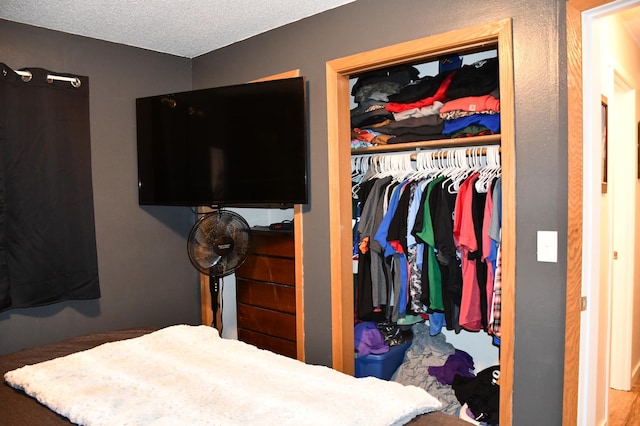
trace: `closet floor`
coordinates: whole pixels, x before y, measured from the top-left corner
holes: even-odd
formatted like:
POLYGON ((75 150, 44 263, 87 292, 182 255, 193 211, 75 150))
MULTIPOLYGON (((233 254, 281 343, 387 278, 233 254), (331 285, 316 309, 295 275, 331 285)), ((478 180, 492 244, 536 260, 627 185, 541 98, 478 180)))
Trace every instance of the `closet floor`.
POLYGON ((608 426, 640 426, 640 375, 632 382, 631 391, 622 391, 610 389, 609 394, 609 413, 608 426))

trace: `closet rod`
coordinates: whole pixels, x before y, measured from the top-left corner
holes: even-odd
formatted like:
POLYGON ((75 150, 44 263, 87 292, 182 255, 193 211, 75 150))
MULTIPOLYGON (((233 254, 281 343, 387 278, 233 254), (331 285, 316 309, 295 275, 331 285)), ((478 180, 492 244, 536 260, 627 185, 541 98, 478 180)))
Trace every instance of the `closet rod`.
MULTIPOLYGON (((479 155, 486 155, 487 151, 487 150, 486 146, 481 148, 467 148, 465 151, 466 156, 479 155)), ((448 152, 449 150, 444 149, 439 151, 442 158, 447 158, 448 152)), ((411 160, 416 160, 417 158, 418 153, 414 153, 410 155, 411 160)), ((501 147, 499 147, 497 152, 501 152, 501 147)))
MULTIPOLYGON (((60 76, 52 74, 48 74, 46 78, 49 83, 55 80, 60 81, 70 82, 72 86, 76 88, 81 86, 81 82, 79 78, 75 77, 70 77, 60 76)), ((23 78, 23 81, 27 82, 32 79, 32 74, 30 71, 26 71, 16 70, 15 72, 23 78)))
POLYGON ((491 135, 475 136, 467 138, 447 138, 438 140, 411 142, 393 144, 377 145, 365 148, 358 148, 350 150, 352 155, 366 155, 374 152, 378 152, 382 153, 387 152, 410 151, 425 149, 428 150, 437 149, 456 148, 462 146, 470 147, 475 146, 500 145, 501 134, 493 134, 491 135))

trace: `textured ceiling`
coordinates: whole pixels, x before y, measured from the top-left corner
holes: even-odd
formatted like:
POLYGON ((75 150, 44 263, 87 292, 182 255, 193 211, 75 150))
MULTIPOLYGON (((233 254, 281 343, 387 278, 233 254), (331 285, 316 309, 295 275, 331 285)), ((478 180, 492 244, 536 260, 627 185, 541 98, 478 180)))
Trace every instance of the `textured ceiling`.
MULTIPOLYGON (((0 0, 0 18, 36 26, 118 43, 189 58, 197 56, 318 13, 352 2, 357 0, 110 0, 0 0)), ((623 23, 636 42, 640 46, 640 6, 620 12, 623 23)))
POLYGON ((0 18, 41 27, 190 58, 203 54, 216 49, 304 18, 351 2, 356 0, 135 0, 55 0, 0 0, 0 18))

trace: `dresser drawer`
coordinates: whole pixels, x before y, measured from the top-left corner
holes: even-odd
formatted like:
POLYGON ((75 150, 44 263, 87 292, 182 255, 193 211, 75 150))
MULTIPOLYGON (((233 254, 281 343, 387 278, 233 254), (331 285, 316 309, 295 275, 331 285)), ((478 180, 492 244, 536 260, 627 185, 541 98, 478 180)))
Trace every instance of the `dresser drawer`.
POLYGON ((291 286, 267 282, 260 282, 237 277, 236 280, 236 294, 237 302, 242 304, 265 308, 292 314, 296 314, 295 288, 291 286))
POLYGON ((238 338, 242 341, 253 345, 263 349, 267 350, 292 358, 297 358, 297 346, 295 342, 271 336, 258 333, 248 330, 242 329, 238 329, 238 338))
POLYGON ((251 254, 255 254, 272 256, 287 257, 294 258, 295 254, 295 248, 293 235, 291 232, 275 231, 259 231, 253 230, 250 251, 251 254))
POLYGON ((296 326, 295 315, 242 304, 238 304, 237 308, 238 322, 238 327, 260 333, 292 341, 296 341, 296 326))
POLYGON ((279 283, 295 286, 295 261, 291 258, 285 258, 256 255, 249 255, 241 267, 237 269, 236 276, 242 278, 259 281, 265 281, 279 283))
POLYGON ((297 356, 296 327, 295 248, 293 232, 272 231, 267 229, 253 229, 249 255, 243 264, 236 271, 236 292, 238 339, 262 348, 294 358, 297 356))

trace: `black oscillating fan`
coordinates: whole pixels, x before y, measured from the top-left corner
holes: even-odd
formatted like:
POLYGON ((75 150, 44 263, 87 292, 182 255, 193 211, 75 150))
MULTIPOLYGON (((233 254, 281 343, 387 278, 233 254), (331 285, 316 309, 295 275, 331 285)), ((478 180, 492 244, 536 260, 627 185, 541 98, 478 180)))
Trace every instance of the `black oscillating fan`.
POLYGON ((251 242, 251 232, 249 226, 243 217, 234 212, 220 209, 205 215, 198 220, 191 230, 188 240, 188 253, 190 261, 200 272, 209 276, 213 317, 212 327, 216 327, 216 319, 218 304, 219 283, 220 278, 231 274, 245 262, 251 242))

